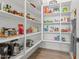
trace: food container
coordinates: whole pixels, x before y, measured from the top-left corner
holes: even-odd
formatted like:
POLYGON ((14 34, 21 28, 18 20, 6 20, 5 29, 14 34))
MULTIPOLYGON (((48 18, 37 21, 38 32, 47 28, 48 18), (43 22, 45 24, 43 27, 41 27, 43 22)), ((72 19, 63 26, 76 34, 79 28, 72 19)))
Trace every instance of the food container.
POLYGON ((23 24, 18 24, 18 30, 19 34, 24 34, 24 28, 23 24))

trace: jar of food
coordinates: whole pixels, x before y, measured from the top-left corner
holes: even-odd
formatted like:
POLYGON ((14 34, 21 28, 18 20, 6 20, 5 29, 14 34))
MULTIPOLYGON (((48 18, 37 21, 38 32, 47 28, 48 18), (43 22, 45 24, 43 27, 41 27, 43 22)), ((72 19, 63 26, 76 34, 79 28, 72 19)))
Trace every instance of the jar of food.
POLYGON ((18 24, 18 30, 19 34, 24 34, 24 28, 23 24, 18 24))

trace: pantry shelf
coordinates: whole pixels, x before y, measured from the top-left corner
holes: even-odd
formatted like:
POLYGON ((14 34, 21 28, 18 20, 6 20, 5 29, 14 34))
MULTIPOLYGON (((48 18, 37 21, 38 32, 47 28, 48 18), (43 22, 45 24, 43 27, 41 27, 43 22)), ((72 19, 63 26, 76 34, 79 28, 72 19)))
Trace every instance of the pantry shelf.
POLYGON ((45 35, 45 33, 48 34, 61 34, 59 33, 64 34, 71 34, 71 32, 44 32, 45 35))
POLYGON ((27 46, 26 51, 25 53, 27 54, 28 53, 34 48, 42 42, 41 40, 39 41, 31 47, 29 49, 27 46))
POLYGON ((55 23, 44 23, 44 25, 55 25, 53 24, 57 25, 62 24, 67 24, 67 25, 72 23, 68 22, 63 22, 59 23, 53 22, 55 23))
POLYGON ((70 22, 61 22, 61 24, 65 24, 68 25, 72 23, 70 22))
POLYGON ((17 35, 19 36, 15 36, 7 38, 0 38, 0 43, 3 43, 11 41, 17 39, 24 38, 24 35, 17 35))
POLYGON ((26 36, 30 36, 40 34, 42 32, 37 32, 35 33, 31 33, 26 35, 26 36))
POLYGON ((71 14, 70 10, 69 12, 62 12, 61 15, 71 15, 71 14))
POLYGON ((71 32, 61 32, 61 34, 69 34, 70 36, 71 32))
POLYGON ((45 14, 44 13, 44 17, 49 17, 60 16, 60 12, 55 13, 45 14))
POLYGON ((44 23, 44 25, 49 25, 58 24, 59 25, 61 23, 57 22, 52 22, 54 23, 44 23))
POLYGON ((60 34, 60 32, 44 32, 44 34, 60 34))
POLYGON ((45 42, 57 43, 59 43, 63 44, 61 43, 66 44, 70 44, 70 42, 65 42, 59 41, 47 40, 42 40, 45 42))
POLYGON ((37 24, 41 24, 41 22, 36 20, 27 19, 27 22, 31 22, 37 24))
POLYGON ((71 12, 61 12, 63 13, 57 12, 59 13, 54 13, 48 14, 44 14, 44 18, 47 17, 56 17, 62 15, 71 15, 71 12))
POLYGON ((0 16, 4 18, 15 19, 19 20, 24 21, 24 17, 12 14, 5 11, 0 10, 0 16))

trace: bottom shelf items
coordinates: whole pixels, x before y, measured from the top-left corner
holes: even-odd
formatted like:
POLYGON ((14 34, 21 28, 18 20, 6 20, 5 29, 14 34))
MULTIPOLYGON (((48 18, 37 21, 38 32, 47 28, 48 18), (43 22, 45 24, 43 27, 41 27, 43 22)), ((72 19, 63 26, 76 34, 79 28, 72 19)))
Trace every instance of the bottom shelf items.
POLYGON ((20 59, 20 56, 21 58, 24 54, 24 41, 22 40, 17 39, 13 40, 9 42, 4 43, 0 43, 0 59, 20 59))
POLYGON ((9 59, 19 59, 23 57, 24 55, 24 51, 23 49, 20 53, 15 56, 13 56, 9 59))
POLYGON ((26 54, 29 52, 38 45, 42 42, 41 40, 39 41, 32 46, 30 47, 26 47, 26 54))

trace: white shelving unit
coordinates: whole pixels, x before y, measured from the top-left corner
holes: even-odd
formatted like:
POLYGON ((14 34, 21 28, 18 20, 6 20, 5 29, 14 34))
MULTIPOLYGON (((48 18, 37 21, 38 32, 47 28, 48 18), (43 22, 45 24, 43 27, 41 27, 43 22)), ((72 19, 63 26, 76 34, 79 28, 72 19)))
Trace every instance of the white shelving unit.
POLYGON ((14 37, 2 38, 0 36, 0 43, 7 43, 14 40, 18 39, 18 42, 22 44, 22 42, 24 47, 23 50, 19 51, 21 52, 15 56, 11 56, 11 58, 9 59, 20 59, 24 56, 28 54, 29 54, 30 51, 34 52, 32 50, 36 49, 34 48, 36 47, 42 42, 41 39, 41 1, 37 1, 33 0, 34 1, 30 0, 25 1, 27 0, 19 0, 21 1, 17 0, 0 0, 0 19, 3 19, 1 20, 0 21, 0 30, 2 27, 11 28, 16 28, 18 30, 17 26, 18 28, 18 23, 22 23, 24 26, 24 34, 22 35, 12 36, 14 37), (24 16, 21 16, 14 14, 4 11, 3 7, 4 8, 5 5, 6 7, 6 3, 7 4, 11 5, 12 9, 17 11, 20 12, 24 13, 24 16), (33 44, 34 45, 30 47, 26 47, 27 39, 30 39, 34 41, 33 44), (37 29, 32 28, 34 29, 34 32, 27 33, 27 29, 31 26, 32 26, 38 29, 37 30, 36 32, 35 30, 37 29), (34 19, 29 19, 26 17, 27 15, 28 12, 31 16, 32 17, 36 18, 33 20, 34 19), (37 7, 35 9, 31 4, 33 4, 37 7))
POLYGON ((49 5, 43 5, 42 7, 42 4, 40 0, 19 0, 21 1, 17 0, 0 0, 0 30, 2 27, 11 28, 16 28, 18 31, 18 27, 17 29, 19 23, 22 23, 24 26, 24 33, 23 35, 19 35, 11 37, 5 38, 0 37, 0 43, 7 43, 14 40, 18 39, 18 43, 23 44, 23 48, 24 46, 23 50, 19 51, 21 52, 15 56, 11 56, 11 58, 9 59, 20 59, 24 56, 27 56, 27 59, 29 57, 28 54, 29 56, 30 52, 34 52, 34 50, 36 50, 41 42, 44 43, 42 42, 46 43, 42 45, 43 48, 46 47, 52 48, 53 45, 54 50, 56 45, 57 48, 63 48, 63 52, 65 48, 69 50, 70 46, 70 38, 71 32, 61 32, 61 30, 62 28, 68 26, 71 30, 70 26, 71 28, 71 22, 61 22, 61 19, 63 15, 65 16, 69 16, 71 15, 71 11, 65 12, 66 13, 61 12, 61 11, 49 14, 44 14, 43 12, 43 8, 44 6, 49 6, 50 10, 52 8, 58 7, 56 8, 59 8, 61 10, 62 7, 66 6, 70 6, 70 2, 62 3, 54 4, 52 5, 51 3, 50 7, 49 5), (14 14, 4 11, 3 7, 6 5, 7 4, 8 4, 12 6, 12 9, 18 11, 18 12, 22 12, 24 16, 21 16, 14 14), (46 31, 46 32, 42 29, 44 29, 44 26, 49 26, 49 25, 53 26, 57 27, 56 26, 60 28, 59 31, 54 32, 46 31), (57 21, 59 22, 54 22, 54 21, 50 23, 44 23, 43 21, 46 19, 53 19, 51 17, 60 19, 57 21), (33 41, 32 45, 33 44, 31 47, 27 47, 27 45, 26 45, 28 41, 27 40, 29 39, 33 41), (65 36, 67 41, 62 41, 61 36, 65 35, 63 36, 65 36), (53 36, 58 36, 59 38, 58 42, 56 39, 55 41, 55 39, 53 36), (29 14, 29 17, 27 17, 27 14, 29 14), (67 36, 68 34, 69 38, 67 36), (66 45, 64 46, 61 45, 66 45), (29 28, 29 32, 28 30, 29 28), (33 31, 34 29, 34 33, 33 31), (51 46, 49 46, 50 44, 51 46), (47 46, 44 46, 45 45, 47 46), (58 46, 59 45, 61 46, 58 46))
MULTIPOLYGON (((9 13, 3 10, 4 5, 9 4, 16 10, 20 12, 23 12, 24 13, 24 7, 23 7, 24 5, 21 5, 25 3, 23 2, 24 0, 22 0, 18 2, 18 0, 14 0, 13 2, 12 0, 0 0, 0 2, 1 4, 0 4, 1 7, 0 8, 1 10, 0 10, 0 19, 2 19, 2 20, 0 20, 0 29, 1 29, 1 27, 6 27, 6 28, 16 28, 17 29, 18 23, 20 23, 21 22, 24 25, 24 21, 26 20, 24 19, 25 17, 19 16, 14 14, 15 14, 9 13), (23 8, 22 10, 21 8, 23 8), (23 3, 21 4, 21 3, 23 3), (19 7, 19 6, 21 6, 19 7), (17 8, 18 8, 18 9, 17 8)), ((25 38, 25 35, 23 34, 23 35, 17 35, 12 37, 8 37, 8 38, 2 38, 0 37, 0 43, 7 43, 9 42, 18 39, 18 41, 19 43, 23 43, 25 38), (21 42, 20 41, 21 41, 21 42)), ((24 55, 24 49, 20 51, 20 53, 15 56, 12 56, 10 59, 20 59, 24 55)))
POLYGON ((43 37, 43 42, 46 43, 41 46, 44 48, 50 49, 61 50, 58 48, 57 47, 60 46, 61 46, 62 49, 62 46, 65 48, 62 50, 67 51, 69 52, 70 50, 71 49, 67 47, 70 47, 71 42, 71 29, 72 31, 71 27, 72 23, 71 25, 71 18, 70 20, 71 13, 70 9, 71 1, 68 2, 62 2, 55 4, 50 4, 49 2, 49 5, 43 5, 42 8, 43 10, 45 7, 49 7, 47 8, 53 12, 45 14, 46 13, 42 12, 43 15, 42 16, 43 25, 42 23, 43 31, 42 29, 43 37), (64 21, 64 22, 60 20, 64 17, 69 17, 69 22, 64 21), (62 29, 65 28, 67 29, 68 27, 70 30, 70 31, 67 32, 63 32, 62 29), (59 12, 55 12, 55 14, 52 10, 56 8, 59 8, 59 12), (68 11, 67 12, 63 12, 62 8, 63 9, 64 8, 67 7, 68 9, 68 11), (59 27, 57 29, 59 30, 57 31, 52 30, 55 29, 55 27, 59 27), (45 47, 48 45, 50 47, 45 47), (50 29, 50 27, 53 28, 53 29, 50 29), (61 40, 64 39, 65 39, 65 41, 61 40), (58 39, 56 38, 58 35, 58 39), (58 46, 56 47, 55 47, 53 46, 58 46), (66 47, 64 46, 67 45, 66 47))
MULTIPOLYGON (((33 46, 32 47, 26 47, 26 51, 25 50, 26 58, 30 57, 26 55, 32 54, 34 52, 34 50, 36 50, 38 47, 37 47, 43 41, 41 40, 41 1, 29 0, 26 1, 26 14, 29 13, 32 17, 35 17, 35 19, 34 20, 26 18, 26 29, 29 28, 28 25, 30 26, 34 26, 38 28, 38 31, 37 32, 33 32, 33 33, 26 33, 26 40, 29 39, 33 40, 34 42, 33 42, 33 46), (31 3, 35 5, 35 7, 32 6, 31 3), (27 24, 29 24, 27 25, 27 24), (36 49, 35 49, 36 48, 36 49)), ((26 41, 27 42, 27 41, 26 41)))

